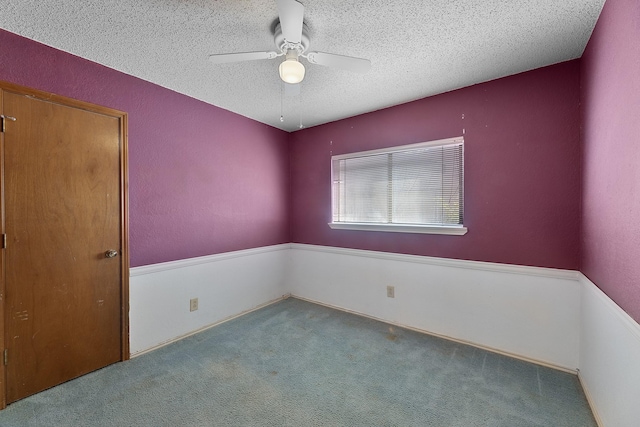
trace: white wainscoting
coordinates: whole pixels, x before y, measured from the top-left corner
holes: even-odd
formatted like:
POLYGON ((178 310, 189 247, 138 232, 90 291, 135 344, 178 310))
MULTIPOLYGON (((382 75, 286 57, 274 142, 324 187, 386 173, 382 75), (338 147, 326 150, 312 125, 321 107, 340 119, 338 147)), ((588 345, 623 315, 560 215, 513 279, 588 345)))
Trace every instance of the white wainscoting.
POLYGON ((558 368, 575 372, 579 362, 580 304, 580 286, 577 272, 573 271, 426 257, 310 245, 292 244, 288 278, 288 291, 295 296, 366 315, 398 325, 410 327, 558 368), (386 285, 395 286, 395 298, 387 298, 386 285))
POLYGON ((289 295, 477 346, 568 371, 577 371, 600 427, 636 427, 640 415, 640 326, 581 273, 574 271, 427 257, 301 244, 285 244, 146 266, 131 268, 130 291, 130 337, 132 357, 278 300, 289 295), (189 299, 199 297, 199 311, 189 312, 189 299), (395 286, 395 298, 386 298, 387 285, 395 286))
POLYGON ((640 425, 640 325, 628 315, 586 277, 581 274, 580 281, 582 288, 582 302, 579 376, 594 413, 601 427, 636 427, 640 425))
POLYGON ((243 313, 281 299, 287 293, 285 280, 290 244, 284 244, 177 261, 132 268, 130 272, 130 339, 131 355, 135 356, 243 313), (199 309, 190 313, 190 299, 198 297, 199 309))

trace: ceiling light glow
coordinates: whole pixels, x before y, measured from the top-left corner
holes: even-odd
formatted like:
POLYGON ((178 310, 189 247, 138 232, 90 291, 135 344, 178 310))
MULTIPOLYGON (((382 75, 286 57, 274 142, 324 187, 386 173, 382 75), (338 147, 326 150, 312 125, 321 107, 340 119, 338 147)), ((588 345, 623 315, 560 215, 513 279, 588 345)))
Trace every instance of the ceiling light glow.
POLYGON ((286 60, 281 63, 279 67, 279 74, 281 79, 285 82, 291 84, 295 84, 299 83, 304 79, 305 73, 305 68, 303 64, 298 61, 298 52, 294 50, 289 50, 286 55, 286 60))

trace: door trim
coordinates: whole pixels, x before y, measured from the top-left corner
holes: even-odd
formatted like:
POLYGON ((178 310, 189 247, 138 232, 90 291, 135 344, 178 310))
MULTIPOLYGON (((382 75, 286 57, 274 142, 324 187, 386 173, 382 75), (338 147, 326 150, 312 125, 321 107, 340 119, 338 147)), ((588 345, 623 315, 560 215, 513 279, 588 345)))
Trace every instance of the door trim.
MULTIPOLYGON (((129 360, 130 356, 129 329, 129 271, 130 267, 129 246, 128 154, 128 118, 127 113, 113 109, 19 85, 0 80, 0 114, 2 113, 3 95, 4 91, 28 96, 41 100, 117 118, 120 125, 120 188, 121 264, 121 361, 129 360)), ((4 409, 6 405, 6 369, 3 358, 4 349, 6 348, 5 339, 6 326, 5 321, 6 310, 5 305, 6 284, 5 279, 5 251, 1 249, 0 260, 0 409, 4 409)), ((4 178, 4 133, 0 133, 0 188, 0 227, 3 235, 5 231, 4 178)))

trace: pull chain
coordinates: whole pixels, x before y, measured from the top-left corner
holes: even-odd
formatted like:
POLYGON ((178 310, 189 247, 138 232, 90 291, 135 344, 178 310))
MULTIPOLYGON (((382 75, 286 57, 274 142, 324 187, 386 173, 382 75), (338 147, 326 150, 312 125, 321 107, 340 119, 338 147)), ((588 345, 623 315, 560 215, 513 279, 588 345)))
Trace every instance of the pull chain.
POLYGON ((298 110, 299 112, 299 129, 303 129, 302 118, 302 91, 301 89, 298 97, 299 101, 299 106, 298 110))
POLYGON ((281 91, 281 109, 280 122, 282 123, 284 122, 283 111, 283 96, 284 98, 283 89, 284 83, 281 83, 280 87, 281 91))

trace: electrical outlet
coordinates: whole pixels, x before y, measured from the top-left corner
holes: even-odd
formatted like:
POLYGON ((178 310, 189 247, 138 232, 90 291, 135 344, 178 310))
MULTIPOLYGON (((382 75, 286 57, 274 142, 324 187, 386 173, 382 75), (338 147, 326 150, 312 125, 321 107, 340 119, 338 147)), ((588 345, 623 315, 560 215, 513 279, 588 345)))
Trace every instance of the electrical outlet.
POLYGON ((190 299, 190 311, 192 312, 198 310, 198 298, 192 298, 194 299, 190 299))
POLYGON ((387 286, 387 297, 392 298, 396 297, 395 296, 395 287, 393 286, 387 286))

